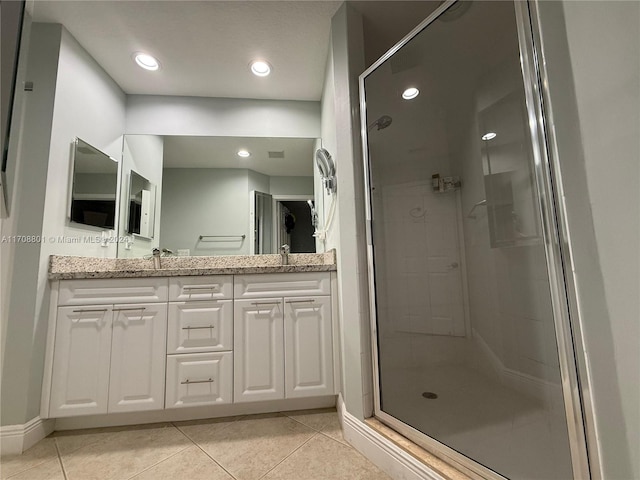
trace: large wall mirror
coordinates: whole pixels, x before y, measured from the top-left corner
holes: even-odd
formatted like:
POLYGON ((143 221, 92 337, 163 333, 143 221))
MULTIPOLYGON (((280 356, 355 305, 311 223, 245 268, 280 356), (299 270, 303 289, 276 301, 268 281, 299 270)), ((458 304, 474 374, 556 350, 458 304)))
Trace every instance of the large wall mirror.
MULTIPOLYGON (((123 154, 123 182, 142 187, 146 184, 155 186, 153 215, 148 223, 151 235, 134 235, 131 243, 120 244, 118 257, 137 257, 150 254, 152 248, 166 249, 177 255, 205 256, 277 253, 281 243, 289 243, 292 253, 316 252, 316 242, 314 237, 313 214, 321 210, 322 195, 314 192, 314 153, 320 142, 314 138, 218 137, 125 135, 123 154)), ((135 232, 129 223, 121 222, 121 231, 128 235, 135 232)), ((131 193, 141 189, 130 187, 131 193)), ((128 213, 128 218, 139 218, 128 213)))
POLYGON ((73 180, 70 205, 70 221, 76 223, 98 227, 104 229, 115 229, 118 180, 118 162, 81 139, 76 138, 73 143, 73 180))

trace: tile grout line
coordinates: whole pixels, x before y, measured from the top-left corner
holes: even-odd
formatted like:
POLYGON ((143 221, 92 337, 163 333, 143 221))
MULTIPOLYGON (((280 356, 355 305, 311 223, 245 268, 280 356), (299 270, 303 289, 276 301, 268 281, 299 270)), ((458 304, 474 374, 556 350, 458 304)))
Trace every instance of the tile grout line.
POLYGON ((188 445, 182 449, 157 462, 152 465, 149 466, 127 478, 127 480, 131 480, 154 467, 175 456, 183 452, 192 446, 188 445))
POLYGON ((64 465, 60 451, 58 445, 57 441, 54 437, 54 444, 56 451, 58 459, 64 479, 64 480, 68 480, 68 478, 64 465))
POLYGON ((320 433, 316 431, 312 436, 296 448, 279 462, 266 472, 262 476, 257 479, 260 480, 264 478, 272 471, 285 461, 291 456, 305 445, 308 443, 320 433))
MULTIPOLYGON (((207 452, 196 442, 184 432, 176 425, 172 421, 172 425, 194 445, 200 450, 217 465, 231 477, 232 479, 237 480, 237 478, 233 475, 223 466, 217 461, 207 452)), ((223 428, 224 431, 229 425, 228 426, 223 428)), ((240 419, 236 420, 237 421, 240 419)))

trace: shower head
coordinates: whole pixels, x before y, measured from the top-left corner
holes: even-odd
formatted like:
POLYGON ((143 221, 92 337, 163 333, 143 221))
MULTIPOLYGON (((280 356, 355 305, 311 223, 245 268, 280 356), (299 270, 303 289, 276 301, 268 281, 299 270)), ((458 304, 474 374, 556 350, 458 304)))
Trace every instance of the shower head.
POLYGON ((377 128, 377 130, 381 130, 386 128, 391 125, 391 124, 393 120, 391 116, 387 115, 382 115, 382 116, 372 123, 368 128, 369 132, 375 125, 377 128))

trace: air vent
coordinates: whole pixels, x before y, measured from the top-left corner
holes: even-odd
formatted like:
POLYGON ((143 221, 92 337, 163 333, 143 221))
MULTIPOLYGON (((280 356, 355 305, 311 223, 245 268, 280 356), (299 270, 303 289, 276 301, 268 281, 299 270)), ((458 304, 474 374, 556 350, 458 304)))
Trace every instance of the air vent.
POLYGON ((268 158, 274 158, 282 159, 285 157, 284 152, 285 151, 269 151, 268 154, 268 158))

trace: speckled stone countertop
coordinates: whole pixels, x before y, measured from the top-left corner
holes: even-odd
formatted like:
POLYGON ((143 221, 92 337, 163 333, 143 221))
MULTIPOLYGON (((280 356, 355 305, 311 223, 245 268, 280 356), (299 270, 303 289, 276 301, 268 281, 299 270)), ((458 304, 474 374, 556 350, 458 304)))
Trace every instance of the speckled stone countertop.
POLYGON ((281 258, 280 254, 233 256, 221 256, 201 257, 195 256, 183 257, 177 256, 161 257, 161 269, 153 269, 153 260, 144 258, 130 259, 105 258, 51 255, 49 267, 49 280, 100 278, 126 278, 147 277, 192 276, 227 274, 280 273, 332 271, 337 270, 335 249, 328 252, 317 254, 289 254, 289 265, 281 265, 281 258))

